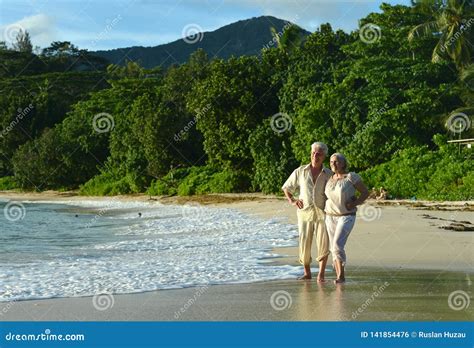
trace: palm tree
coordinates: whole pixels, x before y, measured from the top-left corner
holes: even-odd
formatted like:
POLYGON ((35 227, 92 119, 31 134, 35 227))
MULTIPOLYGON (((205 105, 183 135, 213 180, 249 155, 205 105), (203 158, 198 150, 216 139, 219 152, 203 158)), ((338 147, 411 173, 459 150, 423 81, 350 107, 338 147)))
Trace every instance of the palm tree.
MULTIPOLYGON (((443 117, 446 122, 445 125, 449 128, 450 120, 457 115, 464 115, 463 117, 471 118, 474 113, 474 66, 472 58, 474 55, 474 0, 412 0, 412 4, 420 13, 427 14, 432 20, 415 26, 408 34, 408 40, 411 41, 420 36, 433 36, 439 38, 432 54, 432 62, 436 63, 446 60, 452 60, 459 71, 459 82, 458 86, 464 106, 451 111, 449 114, 443 117)), ((468 135, 472 135, 473 129, 469 128, 467 131, 468 135)))
POLYGON ((472 57, 474 53, 474 0, 412 0, 413 5, 421 12, 429 15, 433 19, 427 22, 417 25, 409 32, 408 38, 411 42, 416 36, 437 36, 439 39, 432 53, 432 61, 436 63, 446 59, 452 59, 460 71, 472 63, 472 57))
POLYGON ((304 32, 301 28, 294 24, 287 24, 279 34, 274 27, 270 28, 272 35, 275 39, 278 47, 280 49, 284 52, 288 53, 294 50, 295 48, 300 47, 305 37, 304 32))

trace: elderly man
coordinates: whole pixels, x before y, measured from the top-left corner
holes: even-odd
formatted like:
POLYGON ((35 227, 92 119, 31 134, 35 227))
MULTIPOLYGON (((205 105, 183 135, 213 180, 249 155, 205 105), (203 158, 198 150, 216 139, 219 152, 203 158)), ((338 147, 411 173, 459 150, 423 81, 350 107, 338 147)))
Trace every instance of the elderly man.
POLYGON ((332 175, 332 171, 323 166, 323 161, 327 155, 328 149, 324 143, 316 142, 311 145, 311 163, 300 167, 294 170, 282 187, 282 189, 290 204, 294 205, 297 209, 297 213, 299 234, 299 261, 304 267, 304 274, 300 279, 311 279, 311 272, 310 265, 312 260, 311 253, 313 234, 316 234, 319 267, 318 282, 323 282, 325 275, 325 268, 327 263, 329 252, 329 240, 324 221, 325 217, 324 210, 326 198, 324 191, 327 182, 332 175), (299 190, 299 196, 297 200, 292 196, 299 190))

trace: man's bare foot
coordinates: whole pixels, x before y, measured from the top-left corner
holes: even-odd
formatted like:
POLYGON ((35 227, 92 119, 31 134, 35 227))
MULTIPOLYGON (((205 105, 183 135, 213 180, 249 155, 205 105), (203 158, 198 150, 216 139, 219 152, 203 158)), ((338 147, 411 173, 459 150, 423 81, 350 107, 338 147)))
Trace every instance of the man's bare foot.
POLYGON ((327 281, 323 278, 318 277, 317 280, 317 282, 322 283, 323 283, 327 281))
POLYGON ((340 278, 335 280, 334 281, 335 284, 340 284, 345 282, 345 278, 340 278))
POLYGON ((304 275, 300 277, 299 276, 298 280, 307 280, 311 279, 311 275, 304 275))

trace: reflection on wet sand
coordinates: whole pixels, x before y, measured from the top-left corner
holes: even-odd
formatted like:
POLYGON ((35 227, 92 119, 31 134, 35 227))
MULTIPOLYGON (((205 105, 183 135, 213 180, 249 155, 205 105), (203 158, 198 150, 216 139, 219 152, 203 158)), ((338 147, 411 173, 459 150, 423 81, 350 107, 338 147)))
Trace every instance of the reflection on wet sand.
POLYGON ((314 279, 295 283, 290 292, 293 297, 292 319, 303 321, 353 321, 376 320, 388 321, 395 320, 465 320, 472 317, 472 312, 469 307, 472 282, 468 273, 461 273, 437 271, 389 270, 361 270, 357 272, 344 284, 334 284, 331 280, 324 283, 318 283, 314 279))
POLYGON ((305 281, 301 288, 296 300, 297 305, 296 312, 296 320, 306 321, 310 320, 323 321, 339 321, 350 320, 350 314, 349 307, 346 305, 344 295, 344 284, 335 285, 331 282, 327 281, 323 283, 312 281, 305 281))

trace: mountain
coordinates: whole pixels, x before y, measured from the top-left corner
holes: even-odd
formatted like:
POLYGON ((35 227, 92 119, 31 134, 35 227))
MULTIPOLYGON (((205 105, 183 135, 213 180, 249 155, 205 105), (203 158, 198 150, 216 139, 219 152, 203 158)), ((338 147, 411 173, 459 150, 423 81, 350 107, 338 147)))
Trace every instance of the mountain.
MULTIPOLYGON (((214 31, 199 33, 193 36, 189 36, 184 39, 180 39, 170 43, 152 47, 145 47, 139 46, 102 51, 95 51, 90 53, 97 56, 105 58, 112 63, 123 65, 127 60, 135 61, 146 68, 152 68, 158 66, 167 67, 173 64, 180 64, 185 62, 194 51, 201 48, 208 54, 209 58, 217 57, 226 59, 232 56, 251 55, 258 55, 263 47, 275 47, 270 28, 273 27, 280 34, 292 23, 270 16, 261 16, 239 21, 222 27, 214 31)), ((310 33, 302 29, 301 30, 304 35, 309 35, 310 33)))

